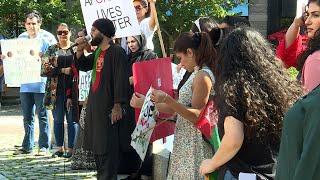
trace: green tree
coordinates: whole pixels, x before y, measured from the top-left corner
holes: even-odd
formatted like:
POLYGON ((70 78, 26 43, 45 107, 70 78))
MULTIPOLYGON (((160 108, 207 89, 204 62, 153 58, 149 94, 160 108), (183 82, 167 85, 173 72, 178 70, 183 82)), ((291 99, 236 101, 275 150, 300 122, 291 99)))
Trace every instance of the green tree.
MULTIPOLYGON (((177 37, 180 33, 185 31, 189 31, 193 22, 198 18, 202 16, 207 16, 212 17, 218 20, 218 19, 222 18, 228 14, 229 10, 238 5, 244 2, 244 0, 162 0, 158 0, 156 4, 157 6, 158 18, 164 40, 166 45, 171 47, 172 45, 173 39, 177 37)), ((158 40, 156 37, 155 43, 158 40)))
MULTIPOLYGON (((0 0, 0 14, 1 18, 0 23, 0 34, 4 34, 6 37, 11 38, 16 37, 24 30, 24 26, 23 22, 25 13, 33 9, 37 10, 43 15, 43 21, 42 28, 54 32, 57 24, 63 22, 69 24, 72 28, 77 30, 84 25, 82 13, 80 4, 80 0, 0 0)), ((159 21, 167 49, 171 46, 174 38, 181 32, 189 30, 194 20, 201 16, 210 16, 218 19, 225 16, 231 8, 245 1, 243 0, 158 0, 156 3, 159 21)), ((153 41, 157 44, 158 42, 157 38, 153 41)))
POLYGON ((1 17, 0 26, 0 34, 4 34, 6 37, 11 38, 15 37, 24 31, 24 20, 25 14, 31 10, 36 10, 40 12, 43 18, 42 28, 48 30, 52 32, 55 31, 56 25, 62 22, 69 24, 73 28, 77 29, 84 24, 83 21, 80 5, 80 0, 72 0, 63 1, 59 0, 1 0, 0 5, 0 13, 1 17))

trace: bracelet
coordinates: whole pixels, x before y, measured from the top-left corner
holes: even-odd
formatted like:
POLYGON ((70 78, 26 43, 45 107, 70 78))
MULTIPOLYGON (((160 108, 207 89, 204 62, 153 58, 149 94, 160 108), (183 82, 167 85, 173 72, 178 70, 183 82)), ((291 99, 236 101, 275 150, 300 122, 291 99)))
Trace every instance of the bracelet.
POLYGON ((168 95, 169 94, 165 93, 165 96, 163 100, 163 103, 165 103, 166 99, 168 95))

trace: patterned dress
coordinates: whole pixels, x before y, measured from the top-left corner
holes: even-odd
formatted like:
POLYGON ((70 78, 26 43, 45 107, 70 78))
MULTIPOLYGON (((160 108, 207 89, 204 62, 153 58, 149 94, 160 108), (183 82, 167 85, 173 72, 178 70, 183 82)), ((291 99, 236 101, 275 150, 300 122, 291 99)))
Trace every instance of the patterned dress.
MULTIPOLYGON (((213 151, 210 145, 206 142, 203 139, 201 132, 197 129, 194 126, 191 122, 179 115, 178 115, 176 124, 174 144, 173 147, 173 151, 171 155, 169 171, 167 179, 170 180, 199 180, 205 178, 199 174, 199 169, 201 162, 205 159, 212 158, 213 154, 213 151)), ((197 72, 193 72, 189 78, 179 91, 179 103, 191 107, 192 91, 192 83, 195 76, 197 72)), ((205 71, 209 73, 212 80, 214 78, 211 71, 205 67, 201 71, 205 71)), ((211 94, 214 94, 213 90, 211 90, 211 94)))
POLYGON ((96 169, 96 166, 94 156, 92 152, 84 149, 83 146, 85 126, 85 121, 86 109, 85 104, 83 108, 82 108, 80 117, 79 122, 80 127, 79 129, 79 133, 74 149, 74 153, 71 159, 71 167, 73 170, 77 170, 86 169, 92 170, 96 169))

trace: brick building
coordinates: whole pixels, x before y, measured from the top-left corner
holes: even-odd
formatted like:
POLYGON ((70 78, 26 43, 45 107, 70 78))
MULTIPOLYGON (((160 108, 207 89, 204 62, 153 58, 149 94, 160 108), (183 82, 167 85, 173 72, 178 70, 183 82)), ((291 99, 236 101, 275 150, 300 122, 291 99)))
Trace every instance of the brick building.
POLYGON ((284 26, 286 26, 288 22, 284 21, 287 19, 290 23, 295 16, 296 8, 296 4, 297 6, 296 0, 249 0, 249 20, 253 27, 259 30, 263 35, 267 35, 280 30, 284 26))

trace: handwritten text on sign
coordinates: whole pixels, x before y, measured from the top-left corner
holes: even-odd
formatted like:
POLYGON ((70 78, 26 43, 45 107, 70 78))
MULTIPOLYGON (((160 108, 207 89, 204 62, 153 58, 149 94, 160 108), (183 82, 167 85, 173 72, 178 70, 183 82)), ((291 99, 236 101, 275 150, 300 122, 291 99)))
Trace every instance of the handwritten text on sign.
POLYGON ((82 72, 84 71, 79 71, 79 101, 84 101, 87 97, 89 93, 90 88, 91 76, 91 72, 93 71, 82 72))
POLYGON ((80 0, 81 4, 82 11, 87 31, 90 32, 93 23, 96 19, 103 18, 111 19, 116 29, 116 37, 125 37, 130 36, 137 35, 141 34, 139 25, 133 4, 133 1, 129 0, 80 0))
POLYGON ((3 61, 4 69, 5 80, 8 87, 20 87, 21 84, 41 82, 41 78, 40 74, 41 68, 41 63, 39 55, 38 57, 40 46, 40 42, 36 40, 32 39, 12 39, 8 40, 2 40, 1 42, 2 54, 6 57, 3 61))
POLYGON ((131 136, 132 138, 131 145, 136 151, 142 160, 144 160, 147 150, 152 133, 154 128, 156 124, 155 118, 155 114, 156 112, 154 103, 152 102, 150 98, 151 94, 151 88, 150 88, 146 95, 146 97, 142 107, 136 127, 131 136))

